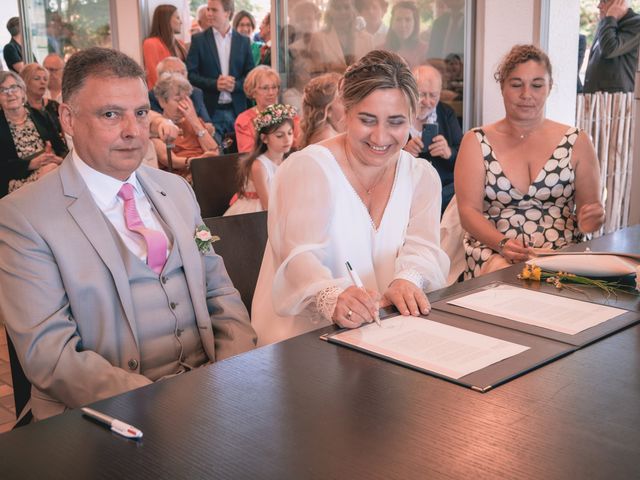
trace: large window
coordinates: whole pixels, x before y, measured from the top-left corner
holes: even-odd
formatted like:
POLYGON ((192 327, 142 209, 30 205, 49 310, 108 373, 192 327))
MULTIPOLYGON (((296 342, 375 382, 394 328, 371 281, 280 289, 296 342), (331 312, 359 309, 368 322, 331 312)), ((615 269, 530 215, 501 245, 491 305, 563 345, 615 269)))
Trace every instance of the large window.
POLYGON ((443 79, 443 89, 441 100, 453 107, 462 123, 464 90, 465 40, 465 18, 466 10, 465 0, 398 0, 394 1, 376 0, 280 0, 276 7, 279 47, 278 68, 285 77, 287 99, 301 98, 304 87, 310 78, 328 72, 342 73, 352 63, 372 49, 381 48, 394 51, 404 57, 412 68, 424 64, 431 64, 441 72, 443 79))
POLYGON ((78 50, 92 46, 112 47, 111 15, 112 11, 111 0, 20 0, 22 14, 28 20, 27 24, 28 42, 33 53, 40 63, 48 53, 56 53, 66 58, 78 50))

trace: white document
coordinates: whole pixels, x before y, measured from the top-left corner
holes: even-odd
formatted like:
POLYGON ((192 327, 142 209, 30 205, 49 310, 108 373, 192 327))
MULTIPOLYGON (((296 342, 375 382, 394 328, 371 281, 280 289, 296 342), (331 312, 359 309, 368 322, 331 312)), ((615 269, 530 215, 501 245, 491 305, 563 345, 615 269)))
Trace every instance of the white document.
POLYGON ((446 302, 450 304, 524 323, 571 335, 573 335, 600 324, 610 319, 626 313, 626 310, 534 291, 514 286, 503 284, 446 302))
POLYGON ((457 379, 529 349, 528 347, 512 343, 418 317, 408 316, 397 316, 384 319, 381 328, 374 323, 352 330, 348 330, 332 336, 332 338, 365 350, 452 378, 457 379))

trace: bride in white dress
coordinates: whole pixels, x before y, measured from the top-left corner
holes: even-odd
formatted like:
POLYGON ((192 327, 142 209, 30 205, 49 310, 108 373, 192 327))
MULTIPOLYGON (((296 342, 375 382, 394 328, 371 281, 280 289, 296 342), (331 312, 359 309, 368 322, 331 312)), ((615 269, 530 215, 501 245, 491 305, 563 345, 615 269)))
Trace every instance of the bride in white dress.
POLYGON ((401 150, 408 140, 410 124, 418 102, 416 84, 405 62, 397 54, 373 50, 346 71, 341 90, 347 114, 346 133, 296 152, 280 167, 273 184, 269 207, 269 238, 252 306, 252 325, 257 332, 259 345, 273 343, 333 323, 343 327, 354 328, 373 320, 380 306, 394 304, 402 314, 428 313, 430 306, 425 293, 445 286, 449 265, 448 256, 439 248, 440 180, 433 167, 401 150), (353 286, 345 266, 347 260, 359 274, 366 290, 353 286))

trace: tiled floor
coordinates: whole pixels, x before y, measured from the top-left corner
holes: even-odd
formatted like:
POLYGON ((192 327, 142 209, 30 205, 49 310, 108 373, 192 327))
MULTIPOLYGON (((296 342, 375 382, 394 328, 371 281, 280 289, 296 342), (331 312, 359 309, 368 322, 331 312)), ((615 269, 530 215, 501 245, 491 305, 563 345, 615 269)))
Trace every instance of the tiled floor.
POLYGON ((10 367, 8 351, 7 347, 6 334, 4 327, 0 323, 0 434, 10 430, 15 422, 15 410, 10 367))

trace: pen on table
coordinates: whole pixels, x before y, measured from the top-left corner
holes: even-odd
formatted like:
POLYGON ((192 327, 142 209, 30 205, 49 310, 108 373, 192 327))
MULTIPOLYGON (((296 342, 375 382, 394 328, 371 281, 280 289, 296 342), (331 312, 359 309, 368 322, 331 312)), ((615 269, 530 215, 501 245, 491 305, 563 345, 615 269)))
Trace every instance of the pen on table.
MULTIPOLYGON (((345 264, 352 281, 355 286, 359 288, 364 290, 364 285, 360 278, 358 274, 352 267, 348 260, 345 264)), ((378 326, 381 326, 381 324, 378 311, 376 311, 374 318, 375 321, 378 326)))
POLYGON ((127 438, 139 439, 143 436, 143 432, 137 428, 123 422, 107 415, 86 407, 80 409, 82 410, 83 414, 97 421, 110 427, 112 431, 127 438))

